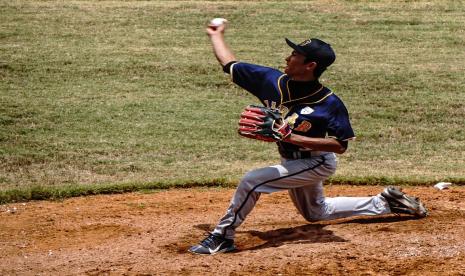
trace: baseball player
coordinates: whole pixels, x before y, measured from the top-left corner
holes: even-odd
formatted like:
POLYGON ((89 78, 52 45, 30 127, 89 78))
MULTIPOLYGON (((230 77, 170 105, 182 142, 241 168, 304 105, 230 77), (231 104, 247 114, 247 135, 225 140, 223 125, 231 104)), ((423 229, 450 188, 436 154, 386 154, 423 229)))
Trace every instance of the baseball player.
POLYGON ((287 190, 293 203, 302 216, 309 221, 327 220, 362 215, 377 215, 393 213, 401 213, 424 218, 428 212, 418 199, 408 196, 395 187, 387 187, 379 195, 368 197, 344 197, 326 198, 323 193, 323 181, 335 173, 337 160, 335 154, 342 154, 347 150, 349 141, 355 137, 345 105, 337 95, 319 82, 319 77, 335 60, 335 53, 329 44, 317 38, 308 39, 299 44, 286 39, 286 44, 292 48, 291 54, 285 59, 286 65, 284 72, 268 67, 238 61, 224 40, 225 24, 219 26, 210 24, 206 31, 211 41, 214 54, 226 73, 230 74, 232 81, 258 98, 263 105, 282 109, 292 132, 282 140, 277 142, 278 151, 281 156, 281 164, 271 166, 249 171, 240 182, 225 214, 211 233, 197 245, 192 246, 188 251, 198 254, 212 254, 228 252, 235 250, 234 239, 236 228, 240 226, 254 207, 261 194, 287 190))

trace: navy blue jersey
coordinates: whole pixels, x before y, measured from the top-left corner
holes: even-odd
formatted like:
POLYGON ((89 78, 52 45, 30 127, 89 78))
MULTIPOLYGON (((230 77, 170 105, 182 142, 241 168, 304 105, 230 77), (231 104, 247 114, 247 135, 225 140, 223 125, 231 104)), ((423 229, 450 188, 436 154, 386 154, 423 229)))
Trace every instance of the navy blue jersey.
MULTIPOLYGON (((294 133, 305 136, 319 138, 331 137, 341 141, 346 141, 354 138, 354 133, 349 120, 348 112, 342 100, 329 89, 323 86, 317 81, 303 82, 293 81, 285 74, 278 70, 272 68, 240 62, 236 62, 228 65, 229 73, 234 83, 253 94, 266 106, 280 108, 285 115, 288 122, 294 133)), ((298 146, 288 143, 284 143, 280 142, 278 146, 283 147, 287 150, 298 150, 298 146)))

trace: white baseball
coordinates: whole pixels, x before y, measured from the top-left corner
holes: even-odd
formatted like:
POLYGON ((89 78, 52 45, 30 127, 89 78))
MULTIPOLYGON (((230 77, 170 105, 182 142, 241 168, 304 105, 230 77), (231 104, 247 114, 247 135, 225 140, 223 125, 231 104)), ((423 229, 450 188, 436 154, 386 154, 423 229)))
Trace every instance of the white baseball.
POLYGON ((227 20, 223 18, 215 18, 210 21, 210 25, 216 26, 217 27, 223 25, 226 21, 227 23, 227 20))

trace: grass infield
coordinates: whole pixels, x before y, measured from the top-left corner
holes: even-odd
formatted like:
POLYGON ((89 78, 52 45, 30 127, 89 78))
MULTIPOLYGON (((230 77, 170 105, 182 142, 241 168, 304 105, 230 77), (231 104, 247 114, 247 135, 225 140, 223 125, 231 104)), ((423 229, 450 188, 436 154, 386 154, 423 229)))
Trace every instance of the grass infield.
POLYGON ((463 76, 465 65, 464 1, 421 1, 148 1, 0 1, 0 169, 0 202, 37 198, 32 194, 41 194, 40 198, 54 198, 56 194, 80 194, 181 186, 186 182, 201 186, 217 185, 218 179, 231 186, 249 169, 280 162, 275 146, 242 138, 236 134, 237 119, 244 106, 258 101, 232 83, 221 71, 212 53, 204 28, 209 19, 222 16, 229 20, 227 40, 239 59, 282 69, 290 49, 284 42, 284 36, 296 41, 317 36, 331 43, 336 51, 337 61, 322 77, 322 81, 344 100, 349 110, 357 138, 339 158, 339 170, 330 182, 428 185, 437 181, 450 181, 456 184, 465 184, 465 80, 463 76))

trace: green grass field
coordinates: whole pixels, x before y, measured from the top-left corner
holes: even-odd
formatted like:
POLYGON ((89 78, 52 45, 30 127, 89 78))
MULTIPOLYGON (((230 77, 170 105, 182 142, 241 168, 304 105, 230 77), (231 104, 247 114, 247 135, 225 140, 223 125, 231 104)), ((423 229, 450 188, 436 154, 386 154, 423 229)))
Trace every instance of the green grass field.
POLYGON ((461 1, 227 1, 0 1, 0 191, 36 188, 131 186, 150 187, 151 183, 235 183, 248 169, 278 162, 279 158, 274 145, 241 138, 236 133, 236 125, 243 106, 258 102, 232 83, 221 71, 213 55, 204 26, 212 17, 225 17, 230 21, 226 39, 240 60, 281 68, 291 49, 284 43, 284 36, 298 42, 312 36, 331 42, 338 56, 335 63, 321 80, 346 102, 357 137, 346 154, 340 156, 339 171, 333 180, 359 182, 431 183, 442 179, 465 184, 465 50, 465 3, 461 1))

